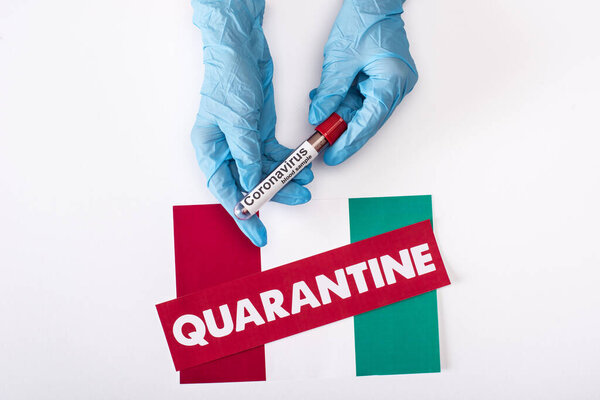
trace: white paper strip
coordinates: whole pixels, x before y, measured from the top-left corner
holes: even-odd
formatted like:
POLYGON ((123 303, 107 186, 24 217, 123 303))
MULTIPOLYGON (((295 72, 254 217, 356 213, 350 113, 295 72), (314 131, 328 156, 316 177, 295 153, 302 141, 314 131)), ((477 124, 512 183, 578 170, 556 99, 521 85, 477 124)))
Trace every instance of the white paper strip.
MULTIPOLYGON (((306 205, 294 206, 294 212, 290 212, 290 207, 271 203, 264 207, 261 213, 261 218, 268 230, 268 245, 261 250, 262 269, 265 270, 347 244, 350 238, 348 199, 321 199, 311 201, 306 205)), ((327 378, 355 375, 354 330, 352 317, 265 345, 267 380, 285 379, 327 378)))

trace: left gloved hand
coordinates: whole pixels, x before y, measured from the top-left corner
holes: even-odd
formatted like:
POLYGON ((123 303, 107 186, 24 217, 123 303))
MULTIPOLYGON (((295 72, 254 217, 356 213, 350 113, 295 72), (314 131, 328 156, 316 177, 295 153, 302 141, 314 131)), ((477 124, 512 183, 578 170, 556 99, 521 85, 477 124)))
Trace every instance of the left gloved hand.
POLYGON ((348 124, 348 130, 324 153, 324 162, 329 165, 335 165, 341 163, 361 148, 380 128, 406 94, 411 91, 417 80, 416 66, 409 52, 409 46, 401 17, 403 0, 345 0, 334 24, 324 51, 324 62, 320 86, 311 92, 311 103, 309 113, 309 122, 314 125, 319 124, 339 108, 346 97, 354 97, 351 88, 356 89, 363 98, 362 103, 348 124))
MULTIPOLYGON (((233 217, 233 211, 237 202, 290 154, 291 150, 279 144, 275 137, 276 114, 273 93, 273 63, 262 28, 264 0, 238 0, 234 1, 192 0, 194 11, 194 23, 201 29, 204 46, 204 63, 205 67, 201 102, 191 134, 199 165, 207 178, 208 187, 215 197, 229 213, 246 236, 257 246, 264 246, 268 241, 265 227, 256 214, 246 221, 233 217)), ((303 186, 314 178, 308 166, 273 197, 272 201, 290 205, 305 203, 311 199, 310 191, 303 186)))

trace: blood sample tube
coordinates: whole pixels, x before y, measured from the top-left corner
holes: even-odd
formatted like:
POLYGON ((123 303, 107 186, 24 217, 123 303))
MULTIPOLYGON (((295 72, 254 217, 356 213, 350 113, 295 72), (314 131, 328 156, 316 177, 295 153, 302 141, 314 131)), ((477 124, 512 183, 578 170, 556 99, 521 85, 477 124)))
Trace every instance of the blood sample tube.
POLYGON ((333 113, 324 122, 317 126, 312 136, 297 148, 278 166, 262 181, 243 198, 234 208, 234 213, 238 219, 247 220, 253 215, 296 175, 316 158, 317 155, 329 145, 333 144, 347 128, 347 124, 337 113, 333 113))

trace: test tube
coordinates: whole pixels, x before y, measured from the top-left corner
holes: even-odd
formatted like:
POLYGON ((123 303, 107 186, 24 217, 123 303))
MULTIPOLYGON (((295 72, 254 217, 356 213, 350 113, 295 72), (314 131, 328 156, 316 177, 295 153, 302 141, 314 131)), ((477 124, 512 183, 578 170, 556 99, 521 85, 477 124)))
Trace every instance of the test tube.
POLYGON ((347 124, 337 113, 333 113, 324 122, 317 126, 312 136, 298 147, 278 166, 262 181, 253 189, 235 206, 234 211, 235 216, 239 219, 244 220, 248 219, 252 216, 298 173, 314 160, 318 154, 328 146, 333 144, 347 128, 347 124))

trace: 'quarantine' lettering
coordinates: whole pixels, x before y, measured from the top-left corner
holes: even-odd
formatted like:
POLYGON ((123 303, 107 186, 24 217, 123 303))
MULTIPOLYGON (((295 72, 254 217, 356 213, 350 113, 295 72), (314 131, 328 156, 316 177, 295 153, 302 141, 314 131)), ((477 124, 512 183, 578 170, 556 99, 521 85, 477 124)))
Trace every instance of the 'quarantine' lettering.
POLYGON ((286 290, 271 289, 260 293, 260 302, 254 303, 248 298, 239 299, 233 304, 224 304, 215 309, 204 310, 201 315, 183 314, 174 322, 172 330, 174 337, 178 343, 184 346, 207 346, 210 342, 210 337, 219 338, 243 331, 249 326, 268 324, 273 321, 339 301, 387 286, 396 284, 399 279, 408 280, 435 271, 436 267, 432 261, 428 243, 423 244, 400 250, 395 255, 387 254, 360 263, 336 269, 330 277, 323 274, 315 276, 310 286, 305 279, 295 282, 286 290), (373 284, 367 285, 367 278, 373 284), (311 286, 317 290, 311 290, 311 286))

